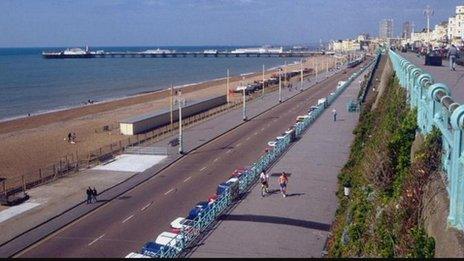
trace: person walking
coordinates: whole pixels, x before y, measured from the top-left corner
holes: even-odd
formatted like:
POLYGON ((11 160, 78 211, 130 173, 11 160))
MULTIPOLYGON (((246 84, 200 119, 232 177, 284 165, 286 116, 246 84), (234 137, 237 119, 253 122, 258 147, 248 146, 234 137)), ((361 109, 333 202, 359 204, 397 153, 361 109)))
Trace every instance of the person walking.
POLYGON ((333 109, 332 113, 333 115, 333 121, 335 122, 337 117, 337 113, 336 109, 333 109))
POLYGON ((458 51, 454 44, 452 44, 449 49, 448 52, 449 61, 449 65, 450 71, 455 71, 455 61, 457 57, 458 53, 458 51))
POLYGON ((91 203, 92 197, 92 191, 90 187, 89 186, 86 192, 87 196, 87 198, 86 203, 89 204, 91 203))
POLYGON ((269 189, 269 175, 263 170, 260 175, 261 189, 261 193, 262 197, 264 197, 266 193, 267 195, 269 192, 268 187, 269 189))
POLYGON ((281 191, 282 194, 285 199, 286 196, 286 191, 288 180, 288 178, 285 172, 282 172, 281 176, 279 176, 279 183, 281 191))
POLYGON ((97 200, 98 202, 97 197, 97 189, 96 191, 95 187, 93 187, 92 192, 92 198, 96 204, 97 200))
POLYGON ((72 142, 71 141, 71 136, 72 138, 71 132, 69 132, 67 138, 68 136, 68 143, 72 142))

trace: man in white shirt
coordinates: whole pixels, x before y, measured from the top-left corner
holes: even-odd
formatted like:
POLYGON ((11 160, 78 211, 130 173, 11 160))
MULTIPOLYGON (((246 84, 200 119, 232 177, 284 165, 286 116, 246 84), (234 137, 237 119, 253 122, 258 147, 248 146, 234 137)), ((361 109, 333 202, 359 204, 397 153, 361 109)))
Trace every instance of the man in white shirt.
POLYGON ((269 185, 269 176, 263 169, 263 171, 260 175, 261 188, 262 196, 263 198, 265 194, 269 193, 269 189, 268 191, 269 185))

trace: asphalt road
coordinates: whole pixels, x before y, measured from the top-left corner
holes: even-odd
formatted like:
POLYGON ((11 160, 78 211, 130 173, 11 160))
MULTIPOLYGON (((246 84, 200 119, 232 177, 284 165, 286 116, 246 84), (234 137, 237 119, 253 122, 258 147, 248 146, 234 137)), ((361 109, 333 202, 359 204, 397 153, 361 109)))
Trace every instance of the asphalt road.
POLYGON ((18 254, 19 257, 123 257, 130 252, 138 251, 145 242, 155 239, 158 234, 164 231, 170 231, 169 223, 177 217, 185 217, 196 202, 206 200, 208 196, 214 193, 218 184, 228 179, 233 170, 239 167, 248 165, 257 159, 266 147, 268 141, 272 140, 292 125, 298 115, 306 114, 309 107, 316 104, 318 99, 327 95, 334 90, 339 80, 345 80, 354 72, 359 70, 360 65, 353 69, 346 69, 347 74, 338 74, 281 104, 199 148, 191 152, 186 156, 149 180, 65 227, 18 254))

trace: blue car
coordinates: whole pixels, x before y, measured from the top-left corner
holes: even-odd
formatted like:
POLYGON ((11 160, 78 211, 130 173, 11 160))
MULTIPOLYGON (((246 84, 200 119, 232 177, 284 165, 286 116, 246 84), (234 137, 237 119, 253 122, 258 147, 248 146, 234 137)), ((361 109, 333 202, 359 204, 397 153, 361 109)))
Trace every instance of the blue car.
POLYGON ((163 247, 166 249, 172 248, 169 246, 163 245, 150 241, 151 242, 147 242, 142 248, 140 252, 141 254, 152 257, 158 257, 157 254, 160 250, 162 246, 163 247))

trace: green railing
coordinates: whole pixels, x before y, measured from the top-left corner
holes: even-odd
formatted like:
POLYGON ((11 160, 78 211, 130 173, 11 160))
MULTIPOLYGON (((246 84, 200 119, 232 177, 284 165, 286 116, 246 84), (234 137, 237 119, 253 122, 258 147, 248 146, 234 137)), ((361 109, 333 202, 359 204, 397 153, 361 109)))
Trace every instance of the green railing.
POLYGON ((411 108, 417 108, 418 113, 417 120, 420 134, 427 134, 431 132, 434 127, 438 128, 442 135, 442 169, 446 176, 446 183, 449 196, 449 208, 448 223, 452 226, 462 230, 464 227, 464 184, 463 180, 464 170, 464 106, 454 101, 451 96, 451 92, 445 84, 440 83, 436 83, 432 76, 391 50, 389 50, 389 56, 401 86, 407 90, 408 96, 408 101, 411 108))

